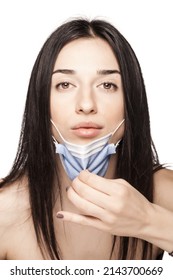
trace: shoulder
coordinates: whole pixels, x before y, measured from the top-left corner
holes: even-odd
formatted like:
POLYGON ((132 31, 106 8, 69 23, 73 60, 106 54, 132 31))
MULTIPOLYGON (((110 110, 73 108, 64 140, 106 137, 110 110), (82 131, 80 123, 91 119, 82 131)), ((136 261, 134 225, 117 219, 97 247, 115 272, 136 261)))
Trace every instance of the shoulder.
POLYGON ((167 169, 162 169, 154 173, 154 203, 155 203, 172 211, 173 211, 173 170, 167 169))
POLYGON ((6 255, 6 252, 11 235, 14 233, 16 226, 25 221, 30 214, 29 198, 27 184, 25 179, 21 180, 16 182, 8 185, 3 186, 0 190, 0 249, 1 247, 0 254, 0 259, 4 259, 6 255))
POLYGON ((14 212, 14 210, 19 211, 26 209, 29 205, 28 182, 27 184, 27 178, 23 178, 13 183, 6 185, 3 186, 0 190, 0 211, 4 211, 3 210, 7 211, 14 212))

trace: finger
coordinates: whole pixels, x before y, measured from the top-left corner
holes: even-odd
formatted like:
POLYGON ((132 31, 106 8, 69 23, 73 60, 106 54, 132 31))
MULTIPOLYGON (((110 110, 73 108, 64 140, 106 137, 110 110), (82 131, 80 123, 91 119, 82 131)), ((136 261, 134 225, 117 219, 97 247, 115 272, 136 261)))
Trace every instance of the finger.
POLYGON ((85 184, 85 183, 79 180, 79 178, 76 178, 72 183, 72 187, 78 195, 82 198, 83 198, 88 201, 104 209, 112 210, 111 209, 111 203, 112 201, 110 196, 85 184))
POLYGON ((83 198, 76 192, 75 191, 72 187, 70 187, 67 192, 68 199, 72 202, 75 207, 83 213, 89 216, 92 216, 99 219, 102 219, 102 217, 105 217, 107 213, 105 213, 106 211, 102 208, 83 198))
POLYGON ((60 211, 62 212, 58 212, 56 216, 57 218, 61 219, 66 222, 70 222, 86 226, 88 226, 99 229, 99 230, 108 231, 109 231, 109 227, 101 221, 100 220, 93 217, 77 214, 65 211, 60 211))
POLYGON ((122 185, 126 185, 128 184, 125 180, 121 179, 110 179, 104 178, 93 173, 91 173, 87 170, 85 170, 81 172, 78 177, 82 182, 99 191, 104 193, 105 194, 110 195, 115 194, 115 193, 122 185))

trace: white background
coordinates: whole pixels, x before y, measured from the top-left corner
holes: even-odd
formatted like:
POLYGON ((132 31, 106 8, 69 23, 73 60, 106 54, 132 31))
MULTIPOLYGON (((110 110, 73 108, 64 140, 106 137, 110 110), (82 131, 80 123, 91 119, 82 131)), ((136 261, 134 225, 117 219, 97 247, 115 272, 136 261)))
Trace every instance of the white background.
POLYGON ((166 0, 104 0, 89 1, 71 0, 27 0, 1 0, 0 5, 0 177, 4 177, 10 168, 16 153, 27 89, 29 79, 31 70, 37 55, 44 42, 50 34, 55 28, 66 20, 70 18, 78 16, 92 18, 102 18, 109 21, 117 27, 131 44, 136 53, 141 65, 147 91, 150 114, 152 135, 162 163, 173 163, 173 131, 172 127, 173 115, 173 24, 173 14, 172 1, 166 0))

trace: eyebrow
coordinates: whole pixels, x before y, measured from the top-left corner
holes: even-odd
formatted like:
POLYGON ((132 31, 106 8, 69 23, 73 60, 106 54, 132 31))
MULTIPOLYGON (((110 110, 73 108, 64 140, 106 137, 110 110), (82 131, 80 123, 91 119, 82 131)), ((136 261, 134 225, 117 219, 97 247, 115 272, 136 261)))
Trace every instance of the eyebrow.
POLYGON ((75 74, 76 72, 76 71, 68 69, 59 69, 55 70, 52 74, 52 75, 56 73, 69 74, 75 74))
MULTIPOLYGON (((108 70, 102 69, 104 70, 98 70, 97 73, 99 75, 108 75, 115 74, 119 74, 121 75, 120 71, 116 69, 108 70)), ((54 71, 53 71, 52 75, 56 73, 69 74, 76 74, 76 71, 75 70, 67 69, 58 69, 54 71)))
POLYGON ((97 74, 101 75, 105 75, 116 74, 120 74, 120 71, 115 69, 116 70, 106 70, 102 69, 104 70, 99 70, 98 69, 97 74))

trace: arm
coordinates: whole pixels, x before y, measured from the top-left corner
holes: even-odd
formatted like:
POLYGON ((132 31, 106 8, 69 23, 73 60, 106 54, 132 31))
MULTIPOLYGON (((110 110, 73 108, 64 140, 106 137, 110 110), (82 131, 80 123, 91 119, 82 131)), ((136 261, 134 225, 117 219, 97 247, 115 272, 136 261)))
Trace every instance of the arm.
POLYGON ((63 216, 63 220, 90 226, 106 231, 114 235, 125 236, 131 236, 143 239, 169 252, 173 250, 173 209, 172 205, 173 195, 173 171, 158 171, 154 177, 155 195, 155 199, 154 203, 150 203, 144 196, 124 180, 120 179, 116 179, 112 180, 103 178, 85 171, 81 172, 79 176, 73 181, 71 186, 67 192, 68 199, 79 209, 80 214, 73 213, 64 211, 58 212, 57 218, 63 216), (164 191, 166 185, 166 191, 164 191))
POLYGON ((151 213, 151 218, 154 222, 151 224, 150 233, 154 236, 150 236, 150 242, 155 244, 159 247, 168 252, 172 252, 173 250, 173 170, 162 169, 154 174, 154 196, 153 213, 151 213))

